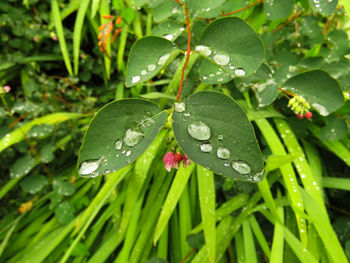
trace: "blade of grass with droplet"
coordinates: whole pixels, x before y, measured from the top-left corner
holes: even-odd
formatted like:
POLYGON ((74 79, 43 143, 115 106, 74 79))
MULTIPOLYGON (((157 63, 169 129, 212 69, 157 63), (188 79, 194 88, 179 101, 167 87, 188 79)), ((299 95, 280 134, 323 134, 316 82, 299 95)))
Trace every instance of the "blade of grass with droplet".
POLYGON ((174 210, 177 204, 191 174, 193 170, 195 165, 193 164, 184 168, 181 163, 180 166, 176 174, 168 194, 159 217, 154 234, 153 239, 154 245, 158 241, 174 210))
POLYGON ((191 249, 191 248, 187 242, 186 239, 187 234, 189 233, 192 228, 191 215, 191 211, 189 195, 189 188, 187 184, 186 184, 182 194, 179 201, 179 221, 180 235, 181 257, 183 258, 191 249))
POLYGON ((22 217, 18 217, 18 218, 12 226, 7 232, 0 245, 0 258, 5 249, 11 236, 12 236, 12 234, 16 227, 19 221, 19 219, 22 217))
MULTIPOLYGON (((235 196, 222 204, 215 212, 216 221, 220 221, 223 218, 242 207, 247 204, 249 197, 249 195, 245 193, 240 193, 235 196)), ((190 233, 193 234, 200 232, 203 228, 202 223, 201 223, 192 229, 190 233)))
MULTIPOLYGON (((294 170, 291 164, 287 164, 279 168, 280 169, 291 201, 292 207, 295 211, 295 215, 297 219, 297 222, 299 230, 299 234, 303 243, 306 248, 307 244, 307 232, 306 225, 305 221, 301 220, 301 217, 297 211, 304 212, 303 201, 300 194, 298 190, 298 185, 295 174, 294 170)), ((275 131, 269 122, 265 119, 256 119, 255 122, 262 133, 267 142, 269 147, 274 155, 286 155, 286 152, 282 143, 278 137, 275 131)))
POLYGON ((284 211, 283 207, 277 206, 276 210, 279 220, 275 220, 275 225, 273 238, 271 250, 271 254, 270 261, 273 262, 279 263, 283 263, 284 240, 284 211))
POLYGON ((80 47, 82 31, 84 23, 85 16, 90 3, 90 0, 85 0, 83 1, 82 1, 79 7, 75 22, 74 28, 73 39, 73 54, 74 70, 74 74, 78 76, 79 64, 80 47))
POLYGON ((304 189, 300 189, 305 204, 305 208, 312 221, 318 232, 328 253, 329 258, 333 260, 333 262, 347 262, 347 259, 343 249, 337 237, 336 233, 335 233, 329 220, 327 212, 322 208, 319 205, 304 189))
POLYGON ((64 35, 62 23, 60 15, 59 7, 57 1, 58 0, 52 0, 51 3, 51 8, 53 21, 56 29, 57 35, 59 42, 64 61, 69 75, 73 75, 73 72, 69 55, 64 35))
POLYGON ((242 230, 238 230, 235 236, 235 245, 236 251, 237 263, 241 263, 248 262, 246 259, 245 249, 244 245, 243 234, 242 230))
POLYGON ((198 189, 202 222, 205 240, 207 251, 207 257, 209 262, 215 262, 216 234, 215 204, 216 202, 215 196, 214 173, 211 171, 197 164, 197 173, 198 189))
POLYGON ((323 199, 322 193, 319 187, 316 182, 312 171, 306 159, 306 157, 295 135, 287 123, 287 122, 281 119, 276 119, 274 120, 283 140, 286 147, 291 154, 294 158, 293 163, 300 177, 305 189, 318 203, 322 208, 326 211, 325 205, 323 199))
POLYGON ((302 140, 303 147, 307 157, 308 162, 313 173, 314 177, 314 178, 319 186, 321 187, 323 185, 321 184, 322 178, 322 161, 319 155, 317 148, 313 145, 304 140, 302 140))
MULTIPOLYGON (((257 257, 254 240, 251 228, 248 219, 246 219, 243 223, 242 225, 243 229, 244 249, 246 257, 246 262, 257 263, 257 257)), ((275 261, 270 261, 273 262, 275 261)))
POLYGON ((166 225, 166 226, 159 240, 157 248, 157 257, 161 258, 166 260, 168 257, 168 249, 169 231, 169 225, 166 225))
POLYGON ((100 3, 100 0, 92 0, 91 11, 91 18, 94 18, 98 10, 98 7, 100 3))
POLYGON ((249 215, 249 222, 254 235, 263 251, 267 257, 269 260, 270 258, 271 251, 266 239, 253 213, 250 217, 249 215))
MULTIPOLYGON (((106 71, 107 79, 110 79, 111 69, 111 55, 112 57, 111 50, 111 40, 109 37, 105 46, 105 50, 108 54, 109 55, 104 54, 105 69, 106 71)), ((106 15, 110 15, 110 4, 109 6, 110 1, 108 0, 101 0, 99 12, 101 17, 101 25, 106 24, 109 22, 109 19, 102 18, 102 16, 106 15)))
POLYGON ((147 176, 151 167, 151 165, 161 147, 167 133, 167 131, 163 130, 158 134, 152 143, 142 155, 136 160, 134 170, 134 174, 130 179, 127 186, 127 191, 125 203, 123 207, 123 211, 122 220, 119 231, 119 239, 123 238, 125 232, 127 228, 135 205, 139 197, 139 195, 145 182, 147 176))

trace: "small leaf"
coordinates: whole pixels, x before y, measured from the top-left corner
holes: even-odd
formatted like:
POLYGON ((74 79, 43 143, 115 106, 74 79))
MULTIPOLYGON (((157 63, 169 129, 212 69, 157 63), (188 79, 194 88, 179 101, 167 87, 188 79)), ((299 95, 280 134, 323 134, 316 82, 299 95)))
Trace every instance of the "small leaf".
MULTIPOLYGON (((200 45, 196 47, 196 50, 204 57, 210 60, 219 67, 223 69, 227 74, 231 75, 231 79, 235 77, 242 77, 250 74, 256 71, 260 66, 264 58, 264 48, 261 40, 254 30, 245 22, 241 19, 236 17, 219 18, 206 27, 200 39, 200 45)), ((217 70, 216 68, 210 73, 216 74, 217 70)), ((201 67, 207 67, 208 64, 203 63, 201 67)), ((201 71, 205 71, 202 68, 201 71)))
POLYGON ((294 0, 266 0, 264 4, 264 8, 266 16, 269 20, 273 20, 280 19, 287 17, 290 13, 294 5, 294 0))
POLYGON ((175 17, 179 18, 179 20, 185 17, 182 6, 180 5, 175 1, 163 1, 163 2, 155 7, 153 14, 153 18, 156 23, 163 21, 170 17, 175 17))
POLYGON ((256 89, 255 94, 256 99, 259 107, 265 107, 269 105, 274 102, 278 95, 278 86, 276 82, 272 79, 270 79, 263 83, 259 83, 256 89))
POLYGON ((157 105, 149 101, 138 99, 125 99, 112 102, 101 108, 92 120, 86 133, 79 154, 78 162, 80 175, 88 177, 93 177, 121 169, 136 159, 144 152, 154 139, 165 122, 167 115, 165 111, 162 112, 157 105))
POLYGON ((37 175, 39 176, 33 176, 27 177, 23 179, 20 184, 23 191, 28 192, 31 194, 34 194, 42 190, 42 189, 48 182, 47 178, 46 177, 42 175, 37 175))
POLYGON ((70 182, 66 182, 60 179, 61 178, 55 178, 53 182, 53 188, 56 193, 62 196, 68 196, 72 195, 75 191, 75 187, 70 182))
POLYGON ((36 163, 36 159, 31 156, 29 154, 17 160, 14 164, 10 169, 10 174, 11 178, 18 178, 23 176, 27 174, 35 167, 36 163))
POLYGON ((160 70, 164 67, 178 55, 180 51, 175 49, 171 42, 169 40, 159 37, 152 36, 148 36, 140 39, 134 44, 130 52, 127 65, 126 74, 126 86, 129 87, 136 85, 138 83, 146 81, 152 78, 157 75, 160 70))
POLYGON ((30 138, 37 138, 41 139, 46 137, 50 135, 53 131, 54 130, 54 126, 52 125, 43 124, 41 125, 36 125, 32 127, 29 131, 27 135, 30 138))
POLYGON ((326 116, 335 111, 344 104, 344 98, 341 89, 336 80, 331 77, 327 72, 320 70, 313 70, 311 71, 305 72, 297 75, 291 78, 283 85, 283 89, 284 89, 293 93, 301 96, 305 98, 313 108, 317 110, 322 116, 326 116))
POLYGON ((63 224, 67 224, 73 220, 74 218, 74 210, 70 203, 67 201, 66 201, 62 203, 55 209, 55 214, 57 218, 59 223, 63 224))
POLYGON ((319 13, 325 16, 327 16, 331 15, 336 8, 338 3, 338 0, 309 0, 309 3, 311 7, 314 11, 319 13))
POLYGON ((252 181, 256 182, 261 180, 263 175, 263 163, 261 153, 256 140, 253 129, 243 109, 231 98, 221 93, 204 91, 193 94, 186 98, 183 102, 186 107, 184 111, 180 112, 175 110, 173 114, 173 128, 175 137, 180 146, 187 156, 193 161, 219 174, 245 181, 252 181))
POLYGON ((49 143, 50 144, 45 144, 41 150, 40 151, 40 157, 42 162, 47 163, 51 162, 54 158, 54 152, 53 154, 54 147, 53 145, 49 143))
POLYGON ((346 124, 344 120, 338 117, 332 115, 327 118, 327 125, 321 129, 320 134, 320 139, 322 140, 326 140, 331 141, 343 139, 348 133, 348 129, 346 124))
POLYGON ((199 16, 210 11, 215 8, 219 6, 226 1, 224 0, 186 0, 186 4, 189 10, 189 11, 194 17, 199 16))
POLYGON ((183 26, 184 25, 174 21, 172 21, 171 20, 160 24, 152 29, 151 35, 162 37, 168 39, 169 41, 173 41, 176 40, 185 29, 183 26))

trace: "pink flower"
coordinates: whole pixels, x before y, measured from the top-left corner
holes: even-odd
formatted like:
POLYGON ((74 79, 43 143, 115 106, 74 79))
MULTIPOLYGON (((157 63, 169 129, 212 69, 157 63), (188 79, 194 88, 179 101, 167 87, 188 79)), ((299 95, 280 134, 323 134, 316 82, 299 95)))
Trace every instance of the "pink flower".
POLYGON ((7 93, 11 91, 11 87, 7 85, 3 87, 3 90, 7 93))
POLYGON ((35 41, 33 42, 39 42, 39 37, 38 36, 34 36, 33 40, 35 41))
POLYGON ((175 156, 173 152, 169 152, 167 153, 163 156, 163 160, 165 167, 165 169, 169 172, 170 172, 172 167, 176 167, 173 165, 176 165, 175 158, 175 156))
POLYGON ((191 161, 184 153, 183 158, 183 166, 186 168, 187 165, 191 165, 192 162, 191 161))

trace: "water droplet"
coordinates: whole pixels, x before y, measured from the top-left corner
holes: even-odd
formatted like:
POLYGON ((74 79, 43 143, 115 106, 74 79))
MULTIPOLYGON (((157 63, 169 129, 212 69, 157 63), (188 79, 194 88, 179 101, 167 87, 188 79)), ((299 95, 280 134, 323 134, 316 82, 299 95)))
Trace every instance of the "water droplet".
POLYGON ((223 135, 219 134, 221 135, 218 135, 218 140, 222 140, 223 139, 223 135))
POLYGON ((94 160, 84 161, 86 162, 81 163, 79 170, 79 175, 85 176, 83 175, 89 175, 93 173, 99 168, 102 158, 102 156, 100 159, 94 160))
POLYGON ((172 41, 174 39, 174 35, 170 34, 169 34, 162 36, 170 41, 172 41))
POLYGON ((217 157, 221 159, 228 159, 230 156, 230 152, 227 148, 223 147, 219 147, 217 150, 217 157))
POLYGON ((239 77, 241 77, 245 76, 246 73, 244 69, 240 68, 239 68, 235 70, 235 75, 239 77))
POLYGON ((212 51, 209 47, 200 45, 198 46, 196 46, 195 50, 205 55, 206 56, 210 56, 212 52, 212 51))
POLYGON ((162 66, 163 65, 164 65, 168 58, 169 58, 170 54, 166 54, 162 56, 161 56, 158 61, 158 64, 162 66))
POLYGON ((135 146, 136 145, 140 142, 144 135, 142 132, 136 130, 128 129, 126 132, 125 136, 123 140, 125 144, 131 147, 135 146))
POLYGON ((232 65, 228 67, 230 68, 229 69, 233 70, 234 69, 236 68, 232 65))
POLYGON ((188 112, 184 112, 183 115, 185 117, 189 117, 191 114, 188 112))
POLYGON ((229 162, 225 161, 224 164, 225 167, 228 167, 230 165, 229 162))
POLYGON ((186 109, 186 104, 183 102, 179 102, 181 103, 175 103, 175 106, 174 107, 176 112, 180 112, 180 113, 185 111, 186 109))
POLYGON ((310 106, 314 107, 318 112, 319 110, 320 115, 325 116, 327 116, 329 113, 327 109, 323 106, 319 104, 315 103, 314 103, 310 106))
POLYGON ((213 58, 215 62, 219 65, 220 65, 224 66, 228 64, 230 60, 230 58, 227 54, 223 53, 217 53, 213 58))
POLYGON ((120 150, 122 148, 123 142, 121 139, 118 139, 115 143, 115 148, 116 150, 120 150))
POLYGON ((210 152, 212 149, 212 145, 210 143, 206 142, 207 143, 202 143, 200 146, 201 151, 204 152, 210 152))
POLYGON ((210 129, 204 122, 200 121, 194 121, 194 122, 188 125, 188 131, 190 135, 194 138, 198 140, 206 140, 210 139, 211 135, 211 131, 210 129))
POLYGON ((127 157, 131 155, 132 151, 131 153, 131 150, 127 150, 125 153, 125 157, 126 155, 127 157))
POLYGON ((242 161, 236 161, 232 163, 232 165, 233 169, 237 171, 238 173, 243 174, 248 174, 252 171, 251 170, 250 166, 246 163, 242 161))
POLYGON ((147 73, 147 71, 145 70, 141 70, 141 75, 146 75, 147 73))
POLYGON ((148 70, 151 72, 152 72, 156 69, 156 65, 152 64, 151 64, 147 66, 148 70))
POLYGON ((140 81, 140 76, 133 76, 132 79, 132 83, 136 83, 140 81))

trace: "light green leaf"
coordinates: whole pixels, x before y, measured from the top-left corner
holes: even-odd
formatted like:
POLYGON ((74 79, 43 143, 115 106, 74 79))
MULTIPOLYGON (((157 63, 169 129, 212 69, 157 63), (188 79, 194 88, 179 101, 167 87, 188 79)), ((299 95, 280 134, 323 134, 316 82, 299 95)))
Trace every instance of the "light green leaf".
POLYGON ((326 116, 335 111, 344 104, 344 98, 341 89, 336 80, 331 77, 328 73, 322 70, 312 70, 297 75, 288 80, 283 86, 283 90, 284 89, 293 93, 301 96, 305 98, 313 108, 317 110, 322 116, 326 116))
POLYGON ((331 141, 343 139, 344 137, 348 135, 348 128, 345 121, 337 116, 332 115, 327 118, 327 125, 320 130, 320 134, 319 135, 321 140, 331 141))
POLYGON ((175 137, 181 148, 191 160, 219 174, 240 180, 257 182, 261 180, 263 175, 263 164, 261 154, 251 125, 244 110, 231 98, 221 93, 215 92, 202 91, 194 94, 186 98, 182 103, 175 105, 175 110, 173 114, 173 128, 175 137))
POLYGON ((81 176, 92 177, 121 169, 136 159, 144 152, 154 139, 165 122, 166 118, 166 111, 162 112, 157 105, 149 101, 138 99, 125 99, 112 102, 101 108, 92 120, 86 133, 79 154, 78 163, 79 167, 79 173, 81 176))
POLYGON ((127 65, 126 74, 126 86, 128 87, 136 85, 138 83, 146 81, 152 78, 157 75, 160 70, 164 67, 171 61, 179 54, 179 50, 176 50, 173 45, 169 40, 159 37, 152 36, 148 36, 140 39, 134 44, 130 52, 127 65))

